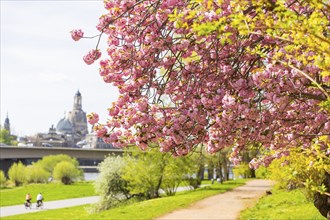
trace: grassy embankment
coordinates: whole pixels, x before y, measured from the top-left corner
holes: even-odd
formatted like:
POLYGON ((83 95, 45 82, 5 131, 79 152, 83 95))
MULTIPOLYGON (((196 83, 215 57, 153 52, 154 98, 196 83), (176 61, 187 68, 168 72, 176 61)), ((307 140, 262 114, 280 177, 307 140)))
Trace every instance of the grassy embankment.
MULTIPOLYGON (((152 219, 172 211, 189 205, 197 201, 210 196, 222 193, 244 184, 247 180, 239 180, 235 181, 229 181, 223 184, 216 183, 207 187, 191 191, 179 192, 174 196, 164 197, 126 205, 95 214, 89 214, 86 209, 88 205, 45 211, 31 213, 27 214, 4 217, 3 219, 27 220, 32 219, 68 219, 72 220, 79 219, 83 220, 92 219, 104 220, 115 219, 152 219)), ((48 206, 45 202, 45 208, 48 206)))
POLYGON ((276 219, 281 219, 285 220, 292 219, 302 220, 306 219, 311 220, 325 219, 318 211, 314 206, 312 202, 307 200, 302 191, 298 189, 292 191, 280 190, 272 190, 273 194, 268 196, 261 198, 255 206, 245 210, 241 214, 240 219, 245 220, 251 219, 255 220, 276 219))
POLYGON ((37 195, 39 192, 43 194, 45 201, 59 200, 71 198, 75 198, 92 196, 96 195, 93 184, 93 182, 78 182, 71 185, 64 185, 60 183, 38 184, 31 184, 19 187, 4 188, 0 189, 0 206, 6 206, 22 204, 24 203, 26 194, 29 193, 32 195, 32 201, 34 204, 37 195))

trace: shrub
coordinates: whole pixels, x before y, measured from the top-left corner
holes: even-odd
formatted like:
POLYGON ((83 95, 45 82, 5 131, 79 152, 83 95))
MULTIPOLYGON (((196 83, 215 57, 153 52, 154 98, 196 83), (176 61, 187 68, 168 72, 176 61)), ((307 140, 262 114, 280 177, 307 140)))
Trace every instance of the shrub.
POLYGON ((192 157, 180 157, 176 158, 166 153, 162 153, 156 148, 150 148, 146 151, 133 151, 133 156, 126 156, 126 165, 123 174, 123 178, 129 182, 128 187, 131 194, 139 195, 148 199, 159 197, 159 190, 161 189, 168 195, 174 195, 179 185, 188 177, 196 175, 198 168, 197 161, 198 157, 190 156, 192 157))
POLYGON ((241 164, 236 166, 233 168, 233 172, 236 178, 240 178, 240 177, 244 178, 248 178, 252 177, 252 171, 248 164, 246 163, 241 163, 241 164))
POLYGON ((194 188, 192 189, 197 189, 201 184, 201 179, 199 178, 189 177, 185 179, 185 182, 190 186, 194 188))
POLYGON ((124 168, 122 177, 129 183, 128 186, 130 193, 134 195, 139 195, 147 199, 159 197, 159 191, 161 184, 163 176, 163 172, 165 167, 165 162, 164 158, 166 155, 161 153, 156 149, 150 149, 146 152, 140 151, 134 151, 132 156, 125 156, 126 164, 124 168))
POLYGON ((27 175, 27 182, 30 183, 46 183, 50 175, 50 173, 45 170, 40 166, 36 164, 34 165, 33 165, 26 167, 27 175))
POLYGON ((79 165, 78 161, 76 159, 64 154, 61 154, 57 155, 51 155, 43 157, 43 158, 35 163, 34 164, 39 166, 43 168, 45 170, 50 173, 53 173, 53 171, 56 165, 61 162, 66 161, 71 163, 76 167, 80 166, 79 165))
POLYGON ((108 209, 117 205, 127 199, 131 197, 128 190, 127 185, 127 181, 121 177, 123 169, 125 165, 124 159, 119 156, 108 156, 104 161, 100 163, 98 167, 99 175, 95 182, 95 188, 96 192, 100 195, 100 199, 97 203, 93 205, 90 211, 97 212, 108 209))
POLYGON ((264 167, 265 166, 260 166, 256 171, 255 169, 256 178, 264 179, 269 178, 270 173, 268 168, 264 167))
POLYGON ((1 187, 5 186, 6 180, 7 180, 3 171, 1 169, 0 171, 0 187, 1 187))
POLYGON ((27 178, 26 177, 26 167, 20 162, 18 163, 14 163, 10 168, 8 172, 9 179, 17 186, 21 185, 26 182, 27 178))
POLYGON ((82 177, 82 171, 78 169, 78 167, 74 164, 70 162, 66 161, 62 161, 64 162, 57 163, 55 167, 54 166, 53 175, 54 179, 61 181, 63 184, 67 185, 72 184, 75 179, 81 177, 82 177))
POLYGON ((163 176, 161 185, 161 189, 165 191, 166 195, 175 195, 176 191, 180 184, 184 181, 190 186, 197 189, 201 182, 198 178, 194 178, 196 175, 198 168, 198 166, 196 166, 196 161, 197 157, 177 157, 177 158, 169 156, 164 158, 166 166, 163 170, 163 176))

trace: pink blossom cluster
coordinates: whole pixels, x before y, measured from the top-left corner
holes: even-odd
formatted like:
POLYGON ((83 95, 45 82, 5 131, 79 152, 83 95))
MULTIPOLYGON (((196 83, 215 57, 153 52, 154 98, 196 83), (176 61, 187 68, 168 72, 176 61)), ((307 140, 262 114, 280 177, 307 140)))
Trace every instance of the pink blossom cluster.
POLYGON ((88 123, 92 124, 93 125, 97 123, 98 123, 99 119, 99 115, 96 113, 93 112, 87 115, 88 123))
MULTIPOLYGON (((108 14, 101 16, 97 29, 108 36, 107 57, 100 62, 100 75, 104 81, 118 88, 120 94, 118 100, 109 107, 109 120, 105 123, 93 127, 97 135, 117 147, 123 147, 134 144, 145 150, 150 143, 157 143, 162 152, 170 152, 175 156, 183 156, 194 150, 199 145, 203 144, 208 152, 214 153, 226 147, 233 147, 232 160, 235 164, 240 161, 239 152, 245 149, 247 145, 260 142, 265 149, 280 153, 251 161, 250 165, 255 168, 261 164, 268 165, 272 159, 285 155, 288 149, 297 146, 308 147, 312 140, 322 135, 330 135, 329 114, 317 104, 326 99, 325 95, 316 88, 311 86, 311 82, 295 70, 272 60, 273 56, 272 45, 283 46, 288 43, 269 37, 261 38, 257 34, 242 38, 230 25, 224 29, 228 32, 226 44, 222 42, 224 36, 216 34, 199 35, 189 26, 179 26, 177 22, 167 18, 175 11, 184 15, 180 22, 191 24, 196 20, 203 22, 215 21, 230 15, 232 11, 229 0, 212 2, 214 10, 203 16, 204 20, 198 20, 200 14, 191 15, 188 7, 191 2, 183 0, 168 0, 128 1, 108 0, 104 2, 108 14), (269 51, 265 57, 247 52, 247 48, 254 49, 256 42, 269 51), (218 8, 221 13, 214 13, 218 8)), ((298 64, 300 70, 310 73, 312 78, 317 78, 319 70, 311 65, 298 64)), ((88 65, 100 57, 100 52, 93 50, 83 58, 88 65)), ((97 123, 98 117, 93 114, 89 120, 93 123, 97 123)), ((291 58, 290 64, 298 66, 291 58)), ((203 1, 199 4, 206 4, 210 1, 203 1)), ((283 56, 283 62, 289 61, 283 56)))
POLYGON ((94 63, 94 61, 100 58, 101 54, 102 53, 98 50, 93 50, 95 49, 91 50, 90 50, 88 54, 86 54, 83 58, 84 62, 89 65, 94 63))
POLYGON ((76 30, 72 30, 71 32, 71 36, 74 41, 77 41, 81 39, 82 37, 83 39, 84 34, 82 30, 80 29, 76 30))

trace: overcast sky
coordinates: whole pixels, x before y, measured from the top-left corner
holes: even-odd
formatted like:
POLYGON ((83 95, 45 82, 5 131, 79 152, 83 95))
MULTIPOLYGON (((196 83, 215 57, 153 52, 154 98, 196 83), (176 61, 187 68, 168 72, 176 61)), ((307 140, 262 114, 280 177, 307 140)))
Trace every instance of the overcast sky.
MULTIPOLYGON (((108 84, 104 83, 98 72, 98 62, 88 66, 83 62, 82 57, 91 49, 95 47, 97 40, 83 39, 77 42, 72 40, 69 32, 73 29, 81 29, 85 32, 85 36, 92 36, 98 33, 95 27, 101 14, 105 12, 102 1, 93 0, 89 1, 66 0, 62 1, 25 1, 1 0, 1 124, 3 125, 7 112, 10 120, 12 133, 22 136, 35 134, 39 132, 47 132, 51 125, 55 126, 60 119, 64 117, 65 112, 72 110, 74 96, 79 88, 82 95, 82 106, 85 113, 95 112, 99 113, 101 120, 106 120, 107 109, 113 101, 117 100, 118 94, 117 89, 108 84)), ((103 54, 105 47, 105 43, 103 43, 103 54)))

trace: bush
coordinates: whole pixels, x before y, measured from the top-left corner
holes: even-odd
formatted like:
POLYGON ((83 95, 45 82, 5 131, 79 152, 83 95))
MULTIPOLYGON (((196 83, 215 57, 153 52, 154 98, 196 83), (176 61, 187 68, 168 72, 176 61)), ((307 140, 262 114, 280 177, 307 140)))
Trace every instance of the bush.
POLYGON ((1 187, 5 186, 6 180, 6 178, 4 173, 1 169, 0 171, 0 187, 1 187))
POLYGON ((270 173, 268 168, 264 167, 265 166, 260 166, 256 171, 255 169, 256 178, 263 179, 269 178, 270 173))
POLYGON ((190 178, 186 178, 185 180, 188 184, 190 186, 194 188, 192 189, 197 189, 201 184, 201 179, 197 178, 189 177, 190 178))
POLYGON ((127 199, 131 197, 128 190, 127 186, 127 182, 121 177, 123 169, 125 163, 122 157, 118 156, 108 156, 104 161, 100 163, 98 167, 99 175, 95 182, 95 188, 96 192, 100 195, 100 199, 97 203, 93 205, 91 211, 93 212, 97 212, 108 209, 117 205, 127 199))
POLYGON ((174 195, 178 187, 186 178, 196 174, 198 169, 197 161, 198 157, 190 156, 192 157, 181 157, 175 158, 169 154, 160 152, 158 148, 150 148, 145 151, 138 150, 133 152, 133 156, 126 156, 126 165, 123 174, 123 178, 129 182, 128 187, 131 194, 138 195, 147 199, 159 197, 159 190, 161 189, 168 195, 174 195))
POLYGON ((43 158, 35 163, 33 163, 33 165, 37 165, 41 167, 45 170, 51 174, 52 174, 55 167, 58 163, 66 161, 71 163, 76 167, 80 166, 79 165, 78 161, 76 159, 64 154, 61 154, 57 155, 51 155, 43 157, 43 158))
POLYGON ((130 194, 135 195, 148 199, 155 198, 159 197, 159 190, 162 182, 164 169, 166 164, 164 158, 166 155, 161 153, 158 149, 153 149, 149 148, 146 152, 140 150, 134 151, 132 156, 127 155, 125 158, 126 162, 126 166, 124 168, 122 177, 129 183, 128 187, 130 194))
POLYGON ((236 178, 241 178, 239 177, 246 178, 251 178, 252 176, 252 171, 248 164, 246 163, 241 163, 240 165, 236 166, 233 168, 233 172, 236 178))
POLYGON ((50 175, 50 173, 49 173, 40 166, 36 164, 34 165, 33 165, 26 167, 27 175, 27 182, 30 183, 46 183, 50 175))
POLYGON ((64 162, 57 163, 55 167, 54 166, 53 175, 54 179, 61 181, 63 184, 68 185, 73 183, 74 179, 81 177, 82 177, 82 171, 78 169, 78 167, 74 164, 70 162, 66 161, 62 161, 64 162))
POLYGON ((26 182, 27 178, 26 177, 26 167, 20 162, 18 163, 14 163, 10 168, 8 172, 9 179, 16 185, 14 186, 19 186, 26 182))
POLYGON ((181 183, 185 181, 188 185, 194 188, 198 188, 201 182, 199 178, 195 178, 198 168, 196 165, 196 159, 198 158, 193 156, 189 157, 176 157, 169 156, 164 158, 166 166, 163 170, 163 177, 161 187, 161 189, 165 191, 166 195, 170 196, 171 195, 175 195, 177 189, 181 183))

